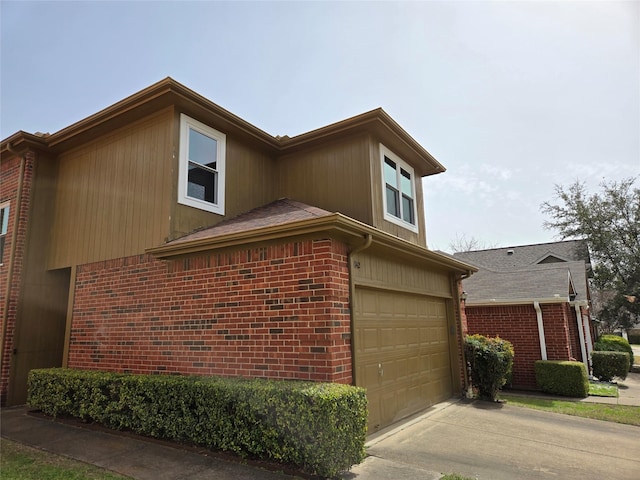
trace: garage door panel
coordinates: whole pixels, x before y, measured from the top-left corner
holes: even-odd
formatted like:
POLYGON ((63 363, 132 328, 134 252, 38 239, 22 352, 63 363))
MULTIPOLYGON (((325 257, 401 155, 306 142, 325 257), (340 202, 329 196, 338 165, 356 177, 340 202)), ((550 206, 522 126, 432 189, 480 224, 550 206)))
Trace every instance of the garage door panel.
POLYGON ((363 328, 358 332, 357 336, 363 352, 367 352, 372 351, 376 352, 379 348, 379 341, 378 339, 379 333, 378 329, 374 328, 363 328))
POLYGON ((445 300, 431 297, 357 287, 356 292, 355 333, 356 384, 366 388, 370 407, 369 426, 371 432, 451 396, 452 388, 446 308, 445 300))

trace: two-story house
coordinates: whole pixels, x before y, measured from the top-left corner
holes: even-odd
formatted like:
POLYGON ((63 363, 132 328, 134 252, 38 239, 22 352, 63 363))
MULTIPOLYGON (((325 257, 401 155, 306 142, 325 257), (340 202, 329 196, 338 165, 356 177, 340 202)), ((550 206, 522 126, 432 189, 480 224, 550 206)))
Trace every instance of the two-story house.
POLYGON ((460 347, 462 338, 458 281, 476 270, 464 262, 427 250, 421 177, 443 172, 445 168, 380 108, 292 138, 272 136, 168 78, 54 134, 16 133, 1 142, 0 210, 2 214, 0 285, 2 312, 2 402, 9 405, 25 403, 27 373, 32 368, 56 366, 138 373, 244 376, 348 383, 368 388, 371 431, 459 393, 465 375, 460 347))

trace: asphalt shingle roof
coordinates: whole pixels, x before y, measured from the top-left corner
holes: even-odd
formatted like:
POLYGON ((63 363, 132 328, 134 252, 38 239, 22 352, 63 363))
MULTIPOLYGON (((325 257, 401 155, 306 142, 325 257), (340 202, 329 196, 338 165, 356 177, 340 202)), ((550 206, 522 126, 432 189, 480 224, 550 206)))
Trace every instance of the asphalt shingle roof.
POLYGON ((198 239, 210 238, 240 232, 245 232, 260 228, 281 225, 294 222, 331 215, 331 212, 296 201, 287 198, 283 198, 219 223, 214 226, 188 234, 170 243, 175 244, 198 239))
POLYGON ((476 265, 496 270, 508 270, 536 264, 544 258, 551 255, 566 261, 583 261, 589 264, 590 260, 587 245, 584 240, 571 240, 565 241, 490 249, 455 253, 454 257, 476 265))
POLYGON ((455 253, 454 257, 477 266, 480 270, 462 283, 467 295, 467 304, 497 301, 547 299, 557 297, 567 298, 571 292, 571 281, 578 300, 586 300, 588 296, 587 271, 589 264, 589 256, 586 243, 580 239, 560 242, 508 247, 495 249, 455 253))

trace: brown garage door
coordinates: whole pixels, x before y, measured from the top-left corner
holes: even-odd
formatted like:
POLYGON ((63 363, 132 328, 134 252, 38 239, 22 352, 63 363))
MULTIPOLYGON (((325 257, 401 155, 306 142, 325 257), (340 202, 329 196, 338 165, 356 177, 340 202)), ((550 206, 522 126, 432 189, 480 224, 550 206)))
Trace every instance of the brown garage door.
POLYGON ((369 434, 452 396, 452 380, 445 300, 432 297, 356 287, 355 337, 356 371, 356 384, 367 389, 369 404, 369 434))

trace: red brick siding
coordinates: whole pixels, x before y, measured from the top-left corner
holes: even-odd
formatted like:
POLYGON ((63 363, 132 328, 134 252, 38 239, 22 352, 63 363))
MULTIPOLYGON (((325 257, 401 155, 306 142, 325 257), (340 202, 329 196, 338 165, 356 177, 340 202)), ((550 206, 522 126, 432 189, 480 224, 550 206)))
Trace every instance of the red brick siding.
POLYGON ((27 220, 29 212, 35 155, 33 152, 27 152, 25 160, 25 167, 19 208, 17 202, 18 188, 20 181, 20 171, 21 157, 16 157, 0 162, 0 205, 10 201, 8 229, 5 239, 3 258, 0 267, 0 307, 2 314, 4 341, 1 354, 0 385, 0 404, 5 405, 7 401, 10 371, 16 323, 17 307, 23 269, 23 263, 27 226, 27 220), (16 240, 14 260, 12 266, 10 256, 14 236, 15 216, 19 209, 20 216, 16 240), (7 302, 7 291, 10 264, 13 268, 8 303, 7 302))
POLYGON ((541 305, 545 334, 545 338, 548 360, 570 360, 572 357, 572 352, 570 340, 569 325, 567 315, 568 311, 567 304, 549 304, 547 305, 541 305))
POLYGON ((534 365, 535 361, 541 359, 536 313, 533 305, 518 305, 516 306, 504 306, 466 307, 466 314, 469 334, 480 334, 493 337, 498 336, 511 342, 515 352, 513 370, 512 385, 516 388, 536 388, 534 365))
MULTIPOLYGON (((540 348, 536 311, 532 305, 525 305, 466 307, 466 312, 469 334, 480 334, 488 336, 498 336, 509 341, 513 344, 515 353, 512 384, 514 388, 537 389, 535 378, 535 361, 542 359, 540 348)), ((571 312, 568 304, 542 304, 541 307, 548 360, 569 360, 572 356, 570 333, 571 312)), ((575 314, 573 319, 575 323, 575 314)))
POLYGON ((352 383, 347 246, 335 240, 309 240, 300 242, 164 262, 149 256, 139 256, 78 266, 69 356, 69 367, 140 373, 166 373, 303 379, 347 383, 352 383))

